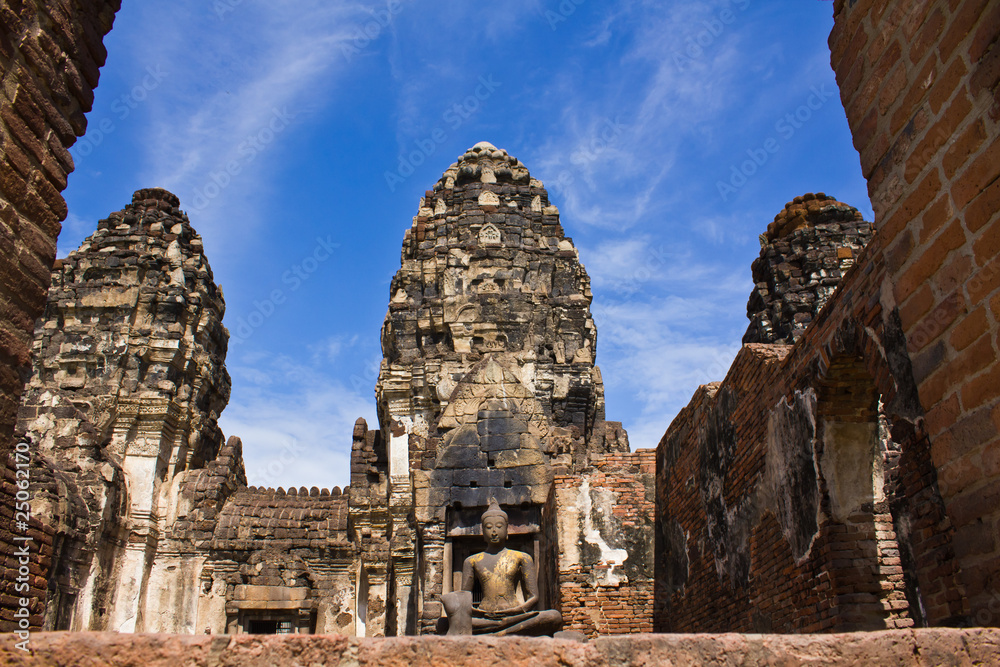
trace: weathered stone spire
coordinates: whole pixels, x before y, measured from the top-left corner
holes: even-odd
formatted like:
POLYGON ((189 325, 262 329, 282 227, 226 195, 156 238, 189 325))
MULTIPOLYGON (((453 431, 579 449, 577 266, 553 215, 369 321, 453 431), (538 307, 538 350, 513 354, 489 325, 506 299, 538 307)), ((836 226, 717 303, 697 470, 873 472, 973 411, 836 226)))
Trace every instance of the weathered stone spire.
POLYGON ((752 264, 754 288, 747 305, 747 314, 751 322, 741 342, 788 344, 794 343, 833 293, 845 272, 873 235, 871 223, 865 221, 857 209, 823 193, 808 193, 788 203, 761 236, 761 254, 752 264))
MULTIPOLYGON (((401 266, 391 283, 389 308, 382 331, 383 360, 377 390, 379 418, 388 453, 388 486, 375 474, 368 494, 387 493, 389 516, 352 511, 352 524, 390 541, 391 573, 365 564, 370 590, 394 590, 395 631, 410 632, 419 626, 410 606, 416 565, 414 525, 419 527, 424 566, 420 628, 428 632, 437 620, 443 576, 442 568, 447 521, 453 533, 467 519, 477 525, 491 495, 511 511, 511 520, 527 528, 552 515, 552 487, 555 471, 585 470, 592 455, 628 450, 627 437, 619 424, 605 424, 603 383, 594 362, 597 332, 590 312, 590 280, 544 188, 516 158, 484 141, 465 151, 423 198, 403 242, 401 266)), ((361 556, 363 563, 377 563, 381 558, 375 549, 361 556)), ((352 483, 352 499, 362 491, 352 483)))
POLYGON ((216 285, 200 239, 172 193, 156 188, 136 191, 131 204, 100 221, 97 229, 79 248, 54 265, 46 310, 36 328, 33 373, 21 404, 17 431, 34 442, 38 475, 34 510, 57 531, 58 546, 53 569, 60 581, 49 583, 58 599, 49 600, 46 627, 58 627, 58 617, 73 618, 73 628, 125 631, 135 629, 147 590, 148 565, 163 534, 170 505, 170 482, 182 471, 201 467, 217 457, 224 438, 216 420, 229 399, 230 379, 224 365, 228 335, 221 322, 225 307, 221 289, 216 285))
MULTIPOLYGON (((558 209, 550 203, 547 191, 518 159, 484 141, 471 148, 446 170, 432 191, 426 192, 403 242, 401 267, 392 281, 389 308, 382 334, 384 360, 377 389, 382 428, 392 433, 432 437, 458 425, 460 419, 447 413, 453 392, 474 367, 489 356, 513 373, 539 403, 550 426, 573 430, 575 455, 584 460, 587 443, 595 437, 597 448, 603 449, 604 425, 603 385, 594 361, 597 333, 589 308, 591 301, 590 280, 560 222, 558 209)), ((393 474, 408 475, 408 467, 400 446, 393 474)), ((572 466, 569 447, 564 448, 565 464, 572 466)))

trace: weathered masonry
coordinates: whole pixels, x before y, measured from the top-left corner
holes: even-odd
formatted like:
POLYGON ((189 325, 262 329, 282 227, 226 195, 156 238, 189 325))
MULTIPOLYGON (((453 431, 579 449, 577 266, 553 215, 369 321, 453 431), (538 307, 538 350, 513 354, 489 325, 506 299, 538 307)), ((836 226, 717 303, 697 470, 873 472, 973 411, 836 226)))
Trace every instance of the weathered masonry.
POLYGON ((1000 625, 1000 382, 998 375, 998 317, 1000 310, 1000 163, 997 159, 1000 5, 978 1, 928 2, 837 0, 831 42, 832 60, 876 215, 874 237, 858 252, 865 230, 844 228, 851 216, 807 197, 788 206, 763 237, 761 257, 754 264, 755 291, 747 308, 752 320, 740 352, 724 381, 702 387, 671 425, 658 446, 657 630, 806 632, 930 625, 1000 625), (830 276, 845 270, 840 286, 830 295, 830 276))
POLYGON ((12 628, 16 601, 26 593, 15 590, 18 564, 14 556, 14 535, 32 537, 36 556, 32 561, 28 595, 32 626, 40 626, 52 538, 43 525, 33 520, 27 532, 15 531, 12 524, 16 482, 14 461, 9 459, 18 403, 29 368, 34 322, 44 309, 51 267, 56 255, 56 238, 68 211, 61 194, 74 164, 68 150, 88 126, 84 114, 91 110, 100 70, 107 56, 102 37, 110 30, 121 0, 79 0, 31 2, 13 0, 0 7, 0 195, 0 468, 0 505, 4 521, 0 522, 0 570, 0 631, 12 628))
POLYGON ((82 246, 54 266, 48 307, 36 330, 34 369, 20 409, 17 434, 34 451, 34 513, 53 531, 44 626, 51 629, 223 633, 345 633, 372 636, 434 633, 442 614, 439 596, 455 588, 464 558, 481 547, 479 517, 493 496, 511 515, 511 544, 538 561, 543 607, 561 609, 569 627, 593 634, 652 630, 653 451, 630 453, 622 425, 604 420, 603 384, 594 360, 597 333, 590 315, 589 279, 540 182, 516 159, 484 142, 467 151, 424 198, 403 243, 402 265, 392 284, 382 343, 385 356, 377 389, 380 426, 372 430, 360 419, 353 433, 352 484, 345 490, 247 488, 239 439, 224 440, 216 420, 229 399, 223 300, 196 234, 173 194, 160 189, 139 190, 125 209, 111 214, 82 246))
MULTIPOLYGON (((819 195, 807 195, 788 205, 768 232, 754 275, 762 278, 751 297, 751 307, 765 293, 786 306, 768 319, 775 339, 744 345, 724 381, 702 387, 671 425, 658 448, 660 629, 672 631, 810 632, 883 629, 923 624, 928 594, 956 586, 950 527, 939 510, 940 496, 926 473, 926 444, 915 426, 920 406, 896 313, 875 300, 842 297, 878 293, 885 274, 878 266, 854 267, 855 239, 866 237, 868 223, 858 222, 855 210, 819 195), (805 306, 819 313, 806 328, 794 327, 805 306), (917 564, 932 559, 935 572, 918 579, 917 564), (821 295, 838 282, 840 286, 829 301, 821 295)), ((960 608, 932 609, 954 622, 960 608)), ((750 332, 760 332, 759 318, 751 317, 750 332)))
POLYGON ((997 159, 1000 5, 982 0, 835 0, 830 56, 875 212, 874 235, 844 205, 816 196, 791 203, 768 232, 755 271, 746 344, 723 382, 700 389, 666 434, 656 453, 657 529, 653 531, 652 453, 628 452, 623 430, 604 419, 585 275, 542 190, 512 157, 483 144, 466 154, 425 197, 406 242, 387 317, 378 428, 355 427, 351 489, 269 490, 246 487, 238 438, 224 442, 213 421, 227 400, 221 301, 194 233, 171 194, 149 189, 100 228, 106 259, 81 250, 66 264, 53 266, 71 144, 84 130, 117 1, 8 2, 0 11, 0 244, 0 439, 3 566, 0 630, 13 628, 15 563, 11 558, 15 469, 10 453, 19 396, 32 371, 29 349, 51 278, 59 295, 39 324, 34 373, 20 423, 36 464, 38 520, 28 529, 40 549, 31 565, 31 627, 142 629, 184 632, 424 632, 435 623, 435 594, 453 585, 454 564, 468 544, 471 512, 488 488, 509 493, 516 540, 539 556, 549 605, 559 607, 572 626, 592 634, 650 629, 654 560, 657 629, 798 631, 953 624, 1000 625, 1000 391, 997 335, 1000 306, 1000 165, 997 159), (93 296, 96 285, 113 285, 115 299, 93 296), (555 535, 543 528, 554 514, 561 523, 555 535))

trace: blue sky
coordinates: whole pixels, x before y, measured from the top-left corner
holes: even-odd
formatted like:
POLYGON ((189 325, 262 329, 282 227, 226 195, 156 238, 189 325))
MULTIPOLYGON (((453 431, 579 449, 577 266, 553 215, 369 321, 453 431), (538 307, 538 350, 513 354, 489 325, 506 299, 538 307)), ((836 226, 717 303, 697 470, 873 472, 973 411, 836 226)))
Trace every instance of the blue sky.
POLYGON ((873 216, 829 61, 830 1, 716 0, 681 2, 566 0, 514 0, 486 5, 459 1, 175 0, 169 3, 125 2, 105 43, 109 52, 85 137, 72 150, 77 166, 65 193, 70 212, 59 242, 60 257, 77 247, 103 217, 128 203, 135 189, 158 186, 174 191, 205 243, 206 253, 226 296, 232 399, 221 420, 225 433, 243 438, 250 484, 330 487, 347 485, 352 424, 359 415, 375 425, 374 389, 380 357, 379 336, 403 237, 423 195, 463 150, 484 139, 509 151, 546 185, 591 277, 608 419, 624 421, 633 447, 652 447, 699 384, 723 378, 748 323, 745 312, 759 235, 789 199, 806 192, 827 192, 873 216))

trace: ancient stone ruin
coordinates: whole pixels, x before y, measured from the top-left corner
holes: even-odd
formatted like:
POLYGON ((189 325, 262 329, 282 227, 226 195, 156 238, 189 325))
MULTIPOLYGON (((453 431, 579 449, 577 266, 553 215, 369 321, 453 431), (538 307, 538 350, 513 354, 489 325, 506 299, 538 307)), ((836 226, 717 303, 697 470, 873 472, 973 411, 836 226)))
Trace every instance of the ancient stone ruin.
MULTIPOLYGON (((378 390, 379 426, 355 425, 348 490, 248 488, 238 438, 224 440, 216 421, 228 397, 222 299, 194 231, 170 192, 143 189, 64 262, 53 263, 72 144, 83 133, 118 2, 43 1, 5 6, 0 31, 0 245, 0 455, 4 460, 0 629, 95 629, 227 633, 345 632, 365 636, 431 633, 441 617, 440 595, 459 589, 456 568, 479 542, 476 523, 491 495, 508 507, 510 543, 537 563, 540 607, 559 610, 565 625, 591 636, 645 631, 796 632, 895 628, 891 633, 790 639, 762 636, 604 638, 584 646, 508 640, 509 659, 604 665, 628 660, 767 661, 996 662, 997 630, 943 630, 948 625, 1000 626, 1000 395, 997 315, 1000 291, 998 185, 998 10, 994 2, 835 1, 830 58, 876 216, 871 224, 826 195, 804 195, 786 206, 762 237, 744 345, 725 378, 699 388, 654 451, 629 452, 624 429, 605 418, 587 276, 542 187, 516 159, 486 143, 469 150, 421 200, 389 298, 378 390), (28 465, 34 516, 15 532, 12 519, 28 465), (26 565, 16 553, 22 537, 37 543, 26 565)), ((229 660, 241 664, 352 659, 475 665, 496 654, 491 640, 378 642, 332 638, 311 641, 35 635, 32 651, 0 646, 3 662, 71 661, 84 646, 95 663, 229 660)))
MULTIPOLYGON (((34 448, 35 512, 55 533, 45 624, 55 628, 69 628, 73 617, 84 627, 134 629, 141 614, 139 605, 148 588, 146 572, 151 554, 156 554, 175 521, 179 482, 201 472, 226 452, 217 420, 229 397, 230 380, 224 364, 228 334, 222 324, 225 306, 198 237, 173 194, 157 189, 136 191, 131 204, 100 222, 97 230, 79 249, 55 264, 47 308, 36 331, 34 370, 22 400, 17 429, 34 448)), ((233 479, 245 485, 241 461, 233 479)))
POLYGON ((174 195, 158 189, 136 191, 132 204, 99 223, 98 230, 54 269, 49 305, 37 328, 34 370, 19 415, 18 434, 37 451, 35 515, 54 532, 44 625, 51 629, 236 633, 335 632, 372 636, 434 633, 442 616, 441 595, 460 588, 461 562, 480 546, 480 516, 494 498, 508 509, 511 544, 538 563, 540 610, 560 607, 573 629, 589 633, 652 630, 652 590, 653 452, 630 452, 622 425, 604 420, 603 384, 594 360, 597 338, 590 310, 589 280, 544 188, 518 160, 484 142, 467 151, 423 199, 403 244, 402 266, 393 281, 382 338, 384 359, 377 389, 379 429, 358 420, 353 436, 351 487, 344 490, 247 488, 239 438, 224 440, 216 422, 229 397, 223 300, 197 237, 174 195), (604 617, 595 617, 587 606, 609 607, 604 617), (625 603, 640 613, 614 614, 625 603))

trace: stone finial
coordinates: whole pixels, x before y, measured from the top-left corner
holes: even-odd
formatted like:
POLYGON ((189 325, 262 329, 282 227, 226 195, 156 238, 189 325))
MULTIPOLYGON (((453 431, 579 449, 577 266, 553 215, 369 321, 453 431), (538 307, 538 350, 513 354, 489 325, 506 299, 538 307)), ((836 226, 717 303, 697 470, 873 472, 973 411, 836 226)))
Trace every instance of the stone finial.
POLYGON ((795 198, 785 205, 784 209, 776 215, 773 222, 768 225, 767 231, 763 236, 762 242, 771 242, 788 235, 797 230, 822 224, 840 222, 863 222, 862 214, 855 208, 823 193, 807 193, 795 198))
POLYGON ((451 188, 458 184, 470 182, 479 182, 485 184, 513 184, 528 185, 531 180, 528 170, 517 158, 510 155, 506 150, 498 148, 486 141, 482 141, 465 151, 445 172, 434 188, 434 192, 451 188))
POLYGON ((173 206, 180 206, 179 198, 171 192, 163 188, 155 187, 151 188, 145 188, 137 190, 133 193, 132 204, 140 204, 150 201, 154 201, 167 203, 173 206))

